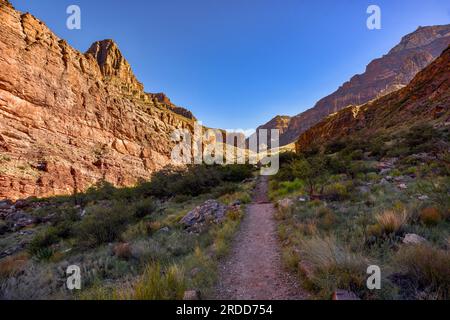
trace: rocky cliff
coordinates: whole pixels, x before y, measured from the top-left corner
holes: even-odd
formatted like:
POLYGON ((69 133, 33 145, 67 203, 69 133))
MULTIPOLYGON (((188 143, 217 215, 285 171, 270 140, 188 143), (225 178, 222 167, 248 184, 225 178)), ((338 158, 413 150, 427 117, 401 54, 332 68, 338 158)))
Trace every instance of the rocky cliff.
POLYGON ((188 110, 173 105, 165 95, 145 93, 142 85, 135 77, 129 64, 122 55, 117 45, 111 40, 95 42, 86 53, 80 53, 54 34, 45 24, 31 15, 18 12, 5 0, 0 0, 0 133, 0 200, 4 198, 14 199, 32 196, 49 196, 59 194, 67 194, 83 190, 103 179, 119 186, 131 185, 142 179, 148 179, 152 172, 170 163, 170 154, 173 144, 170 140, 170 135, 175 129, 182 128, 192 129, 194 117, 188 110))
POLYGON ((288 127, 280 137, 280 144, 284 145, 295 141, 300 134, 320 121, 325 117, 350 105, 360 105, 399 89, 408 84, 416 74, 441 54, 444 49, 450 44, 450 25, 421 27, 414 32, 403 37, 400 43, 381 58, 371 61, 363 74, 356 75, 330 95, 322 99, 312 108, 290 119, 288 127))
MULTIPOLYGON (((249 137, 247 139, 247 147, 251 139, 254 139, 255 135, 259 132, 259 130, 263 129, 267 130, 267 142, 268 148, 271 148, 271 130, 274 129, 280 130, 279 131, 280 138, 285 133, 289 126, 290 121, 292 117, 286 116, 277 116, 275 117, 265 124, 260 126, 256 129, 256 132, 249 137)), ((258 144, 259 142, 259 136, 256 137, 258 144)))
POLYGON ((301 134, 296 144, 296 151, 300 152, 315 147, 323 147, 331 141, 346 137, 352 136, 359 139, 373 136, 382 131, 385 132, 392 131, 424 122, 438 126, 450 126, 450 45, 436 60, 416 75, 412 81, 406 87, 363 105, 359 106, 350 106, 330 116, 301 134))

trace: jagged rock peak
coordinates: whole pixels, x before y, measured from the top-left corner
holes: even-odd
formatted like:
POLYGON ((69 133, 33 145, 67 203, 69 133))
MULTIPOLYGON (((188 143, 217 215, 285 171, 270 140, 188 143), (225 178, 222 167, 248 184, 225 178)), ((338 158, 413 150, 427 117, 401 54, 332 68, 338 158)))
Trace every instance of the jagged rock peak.
POLYGON ((11 8, 14 8, 10 2, 9 0, 0 0, 0 6, 7 6, 11 8))
POLYGON ((119 81, 121 85, 126 85, 127 88, 133 90, 143 91, 143 85, 138 81, 133 73, 130 65, 123 56, 116 43, 110 39, 105 39, 105 40, 94 42, 86 53, 92 55, 96 60, 104 77, 108 80, 119 81))
POLYGON ((392 49, 389 53, 395 53, 407 49, 412 49, 427 45, 432 42, 439 38, 444 37, 450 35, 450 24, 445 25, 429 26, 419 26, 417 30, 407 35, 402 38, 400 43, 392 49))

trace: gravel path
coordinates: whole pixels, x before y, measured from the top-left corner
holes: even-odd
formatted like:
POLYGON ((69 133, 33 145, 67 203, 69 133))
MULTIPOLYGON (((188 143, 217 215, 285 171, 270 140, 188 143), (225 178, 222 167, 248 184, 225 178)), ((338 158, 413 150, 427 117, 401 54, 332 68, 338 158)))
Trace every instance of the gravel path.
POLYGON ((280 255, 280 249, 276 233, 276 224, 272 217, 275 211, 273 204, 269 202, 267 197, 268 181, 267 177, 260 177, 254 193, 253 203, 248 206, 247 213, 241 224, 241 228, 236 238, 230 256, 220 265, 219 283, 217 287, 215 298, 229 300, 296 300, 305 299, 306 295, 300 288, 296 278, 284 270, 280 255))

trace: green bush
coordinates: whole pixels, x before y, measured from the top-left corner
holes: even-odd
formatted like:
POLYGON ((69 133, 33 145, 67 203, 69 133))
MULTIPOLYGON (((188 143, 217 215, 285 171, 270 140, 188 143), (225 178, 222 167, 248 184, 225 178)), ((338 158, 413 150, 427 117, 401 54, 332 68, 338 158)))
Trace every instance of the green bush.
POLYGON ((215 197, 220 197, 226 194, 230 194, 239 191, 239 186, 233 183, 230 183, 228 182, 223 184, 218 186, 219 187, 214 188, 213 192, 212 192, 215 197))
POLYGON ((244 180, 253 176, 253 167, 249 165, 233 164, 229 165, 223 166, 216 167, 220 173, 221 178, 223 181, 232 182, 240 182, 244 180))
POLYGON ((232 165, 222 166, 214 165, 210 166, 206 165, 192 165, 185 169, 171 167, 167 167, 153 174, 150 182, 142 184, 139 188, 143 190, 143 194, 160 198, 165 198, 179 195, 196 196, 208 192, 213 188, 218 186, 225 182, 239 182, 252 176, 253 170, 251 166, 245 165, 232 165))
POLYGON ((33 239, 28 246, 28 250, 31 255, 35 255, 42 251, 47 249, 52 245, 58 242, 59 242, 59 230, 54 227, 50 227, 38 233, 33 239))
POLYGON ((342 140, 336 140, 338 141, 334 141, 326 145, 325 150, 324 149, 325 154, 333 154, 342 150, 346 147, 346 142, 342 140))
POLYGON ((157 206, 154 200, 150 198, 149 198, 138 201, 135 206, 135 211, 134 216, 137 218, 142 218, 146 216, 150 215, 156 210, 157 206))
POLYGON ((120 235, 126 228, 126 223, 130 221, 134 214, 134 210, 122 203, 113 203, 112 207, 102 207, 98 206, 91 209, 90 211, 78 225, 75 231, 79 241, 83 246, 94 247, 104 243, 112 242, 118 239, 120 235))

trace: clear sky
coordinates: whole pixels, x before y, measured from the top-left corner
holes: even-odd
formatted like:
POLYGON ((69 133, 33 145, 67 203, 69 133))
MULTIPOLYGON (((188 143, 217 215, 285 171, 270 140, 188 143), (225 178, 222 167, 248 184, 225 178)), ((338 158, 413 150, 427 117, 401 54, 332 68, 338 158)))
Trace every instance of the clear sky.
POLYGON ((404 35, 413 31, 419 26, 450 23, 450 0, 208 0, 10 0, 17 9, 31 13, 46 23, 57 35, 82 52, 86 51, 92 42, 108 38, 114 39, 148 92, 165 92, 175 104, 189 108, 205 125, 227 129, 252 129, 278 114, 294 115, 311 107, 321 98, 334 91, 354 74, 363 72, 370 61, 388 52, 404 35), (66 9, 71 3, 81 7, 81 30, 67 30, 66 25, 66 9), (381 7, 382 30, 367 30, 367 8, 371 3, 381 7))

